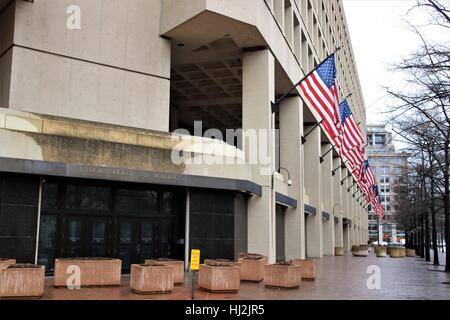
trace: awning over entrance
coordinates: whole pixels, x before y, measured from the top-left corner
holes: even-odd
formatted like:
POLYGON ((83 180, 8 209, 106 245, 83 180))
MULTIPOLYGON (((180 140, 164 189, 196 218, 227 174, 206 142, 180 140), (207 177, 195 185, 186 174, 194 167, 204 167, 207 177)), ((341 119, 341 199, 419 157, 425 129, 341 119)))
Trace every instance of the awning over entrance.
POLYGON ((67 163, 60 163, 44 161, 6 158, 0 158, 0 171, 9 172, 51 176, 79 178, 142 183, 175 186, 206 188, 222 190, 230 190, 262 196, 262 186, 247 180, 232 179, 212 177, 177 174, 128 169, 113 168, 67 163))
POLYGON ((307 204, 305 204, 304 207, 305 214, 310 215, 315 215, 317 212, 316 208, 313 207, 307 204))
POLYGON ((281 205, 289 206, 290 207, 297 208, 297 200, 290 197, 277 192, 276 193, 276 202, 281 205))
POLYGON ((351 225, 352 223, 352 221, 351 220, 347 218, 343 218, 343 225, 351 225))

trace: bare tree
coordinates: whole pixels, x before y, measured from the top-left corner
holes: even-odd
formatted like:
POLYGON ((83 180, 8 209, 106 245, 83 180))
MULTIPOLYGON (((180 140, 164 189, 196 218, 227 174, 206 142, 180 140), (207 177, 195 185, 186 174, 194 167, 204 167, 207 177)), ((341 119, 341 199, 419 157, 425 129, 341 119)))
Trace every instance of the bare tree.
MULTIPOLYGON (((434 253, 434 263, 439 263, 437 252, 437 213, 442 211, 444 223, 446 250, 446 271, 450 271, 450 177, 449 173, 450 157, 450 43, 436 43, 427 39, 420 26, 415 26, 411 23, 412 31, 416 33, 421 42, 418 49, 393 67, 407 77, 408 84, 407 89, 399 90, 391 88, 385 88, 395 102, 390 108, 391 123, 394 131, 401 140, 406 143, 413 159, 416 163, 415 169, 420 188, 418 197, 413 190, 407 190, 415 196, 406 198, 419 205, 421 211, 416 218, 415 225, 421 239, 418 248, 421 252, 423 247, 428 247, 431 241, 434 253), (431 213, 431 240, 429 230, 429 217, 431 213)), ((440 28, 444 32, 448 33, 450 26, 450 9, 444 5, 445 1, 431 0, 418 0, 417 5, 411 10, 423 10, 429 13, 429 25, 440 28)), ((429 258, 429 251, 425 250, 424 257, 429 258)))

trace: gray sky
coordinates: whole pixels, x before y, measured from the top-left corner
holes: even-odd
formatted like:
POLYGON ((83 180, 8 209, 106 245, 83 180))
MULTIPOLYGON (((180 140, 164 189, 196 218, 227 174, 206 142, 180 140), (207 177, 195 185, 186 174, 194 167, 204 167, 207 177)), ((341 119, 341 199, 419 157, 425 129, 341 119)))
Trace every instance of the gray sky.
MULTIPOLYGON (((420 44, 418 37, 408 29, 406 19, 415 24, 425 22, 426 14, 416 10, 407 15, 409 9, 416 4, 416 0, 344 0, 344 6, 360 79, 367 110, 367 122, 371 124, 376 123, 383 123, 383 117, 382 113, 385 109, 388 102, 385 91, 381 86, 392 86, 402 89, 406 84, 402 75, 388 71, 389 66, 393 63, 398 62, 401 56, 406 56, 413 51, 420 44)), ((448 39, 448 35, 438 35, 431 33, 432 38, 448 39)))

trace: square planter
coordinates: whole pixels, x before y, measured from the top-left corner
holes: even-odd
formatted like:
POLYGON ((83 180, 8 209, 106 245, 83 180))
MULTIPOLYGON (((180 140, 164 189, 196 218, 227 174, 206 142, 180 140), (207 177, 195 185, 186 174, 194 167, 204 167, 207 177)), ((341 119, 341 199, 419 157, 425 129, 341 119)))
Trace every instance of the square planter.
POLYGON ((393 258, 402 258, 406 256, 406 249, 404 248, 397 248, 392 247, 390 251, 390 257, 393 258))
POLYGON ((300 259, 294 259, 293 262, 294 265, 302 267, 301 268, 301 276, 302 280, 315 280, 316 276, 316 261, 311 259, 304 259, 306 260, 300 259))
POLYGON ((381 246, 379 247, 375 247, 375 249, 376 257, 380 257, 380 258, 382 257, 383 258, 387 256, 387 251, 386 247, 381 246))
POLYGON ((78 266, 80 269, 80 286, 84 287, 99 286, 116 286, 120 285, 121 277, 121 260, 109 258, 75 258, 73 259, 70 258, 66 259, 55 259, 54 280, 54 287, 63 287, 67 286, 67 279, 71 275, 67 273, 69 266, 78 266))
POLYGON ((302 267, 297 265, 289 264, 272 264, 265 266, 265 276, 264 281, 266 287, 272 287, 288 289, 294 289, 299 288, 301 282, 302 276, 302 267))
POLYGON ((240 287, 240 268, 232 265, 228 263, 211 263, 209 264, 201 264, 199 271, 199 278, 198 282, 199 288, 206 291, 215 293, 226 292, 235 293, 239 291, 240 287))
POLYGON ((204 262, 204 264, 229 264, 233 266, 239 267, 240 269, 241 265, 241 262, 238 262, 226 259, 205 259, 204 262))
POLYGON ((241 281, 261 282, 264 278, 265 266, 267 263, 267 257, 260 255, 250 254, 245 255, 240 255, 239 261, 241 264, 241 281))
POLYGON ((171 293, 173 291, 174 283, 174 270, 176 266, 158 263, 147 263, 145 264, 132 264, 131 269, 130 288, 138 294, 171 293))
POLYGON ((156 263, 161 263, 167 265, 173 266, 174 276, 173 275, 174 281, 174 285, 183 285, 184 281, 184 261, 179 260, 160 258, 162 259, 151 259, 145 260, 145 264, 156 263))
POLYGON ((344 248, 342 247, 335 247, 335 256, 343 256, 344 254, 344 248))
POLYGON ((16 260, 14 259, 0 259, 0 273, 2 269, 8 267, 8 266, 16 264, 16 260))
POLYGON ((415 249, 406 249, 406 257, 416 257, 416 254, 415 249))
POLYGON ((352 246, 352 252, 353 256, 362 257, 367 257, 369 253, 368 252, 368 246, 366 245, 362 245, 364 246, 352 246))
POLYGON ((22 264, 13 264, 3 269, 0 273, 0 297, 9 298, 19 297, 34 298, 38 298, 42 296, 44 292, 45 266, 22 264))

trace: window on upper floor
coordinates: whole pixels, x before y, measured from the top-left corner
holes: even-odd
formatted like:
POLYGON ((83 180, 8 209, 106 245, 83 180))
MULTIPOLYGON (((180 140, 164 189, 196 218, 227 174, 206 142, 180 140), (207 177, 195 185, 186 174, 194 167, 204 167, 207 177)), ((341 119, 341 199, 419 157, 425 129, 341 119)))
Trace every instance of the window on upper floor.
POLYGON ((381 176, 380 179, 380 183, 389 183, 390 181, 390 177, 388 176, 381 176))
POLYGON ((374 141, 376 146, 384 146, 386 143, 386 135, 384 135, 376 134, 374 137, 374 141))

